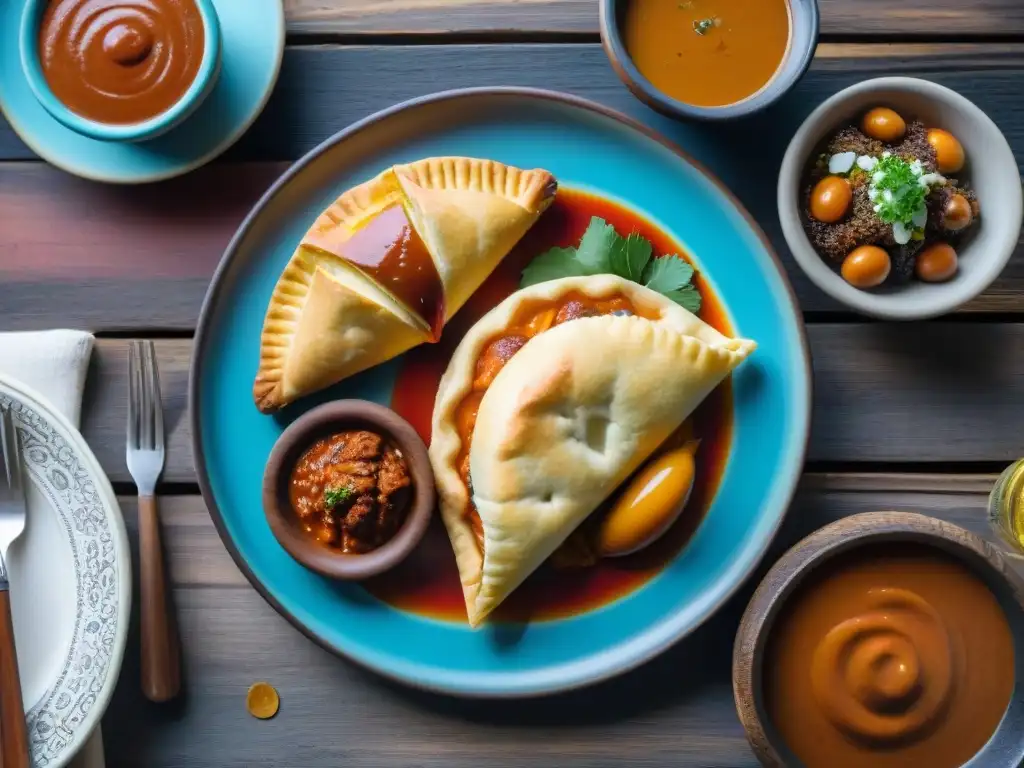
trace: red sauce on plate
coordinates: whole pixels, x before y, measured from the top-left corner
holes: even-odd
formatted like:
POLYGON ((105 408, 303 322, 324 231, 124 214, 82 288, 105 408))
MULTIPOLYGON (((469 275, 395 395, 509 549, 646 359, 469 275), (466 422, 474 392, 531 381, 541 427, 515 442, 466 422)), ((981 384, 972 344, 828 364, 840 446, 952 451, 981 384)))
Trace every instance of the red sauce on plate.
POLYGON ((205 34, 202 18, 194 0, 51 0, 44 13, 39 32, 39 55, 44 77, 57 99, 74 112, 86 118, 105 124, 129 124, 140 123, 162 114, 179 101, 196 79, 204 54, 205 34))
POLYGON ((423 319, 435 340, 439 337, 445 321, 444 291, 437 269, 421 238, 409 221, 404 208, 398 203, 378 213, 348 239, 340 242, 331 242, 341 230, 329 230, 325 233, 316 232, 306 236, 305 244, 343 258, 375 281, 386 291, 423 319))
MULTIPOLYGON (((585 613, 629 594, 655 576, 685 546, 703 518, 719 486, 730 447, 732 432, 732 390, 729 378, 711 393, 691 418, 694 433, 703 439, 697 456, 697 473, 688 505, 668 533, 645 550, 626 557, 601 559, 591 567, 564 570, 543 566, 498 607, 493 617, 499 621, 544 620, 585 613)), ((517 290, 522 269, 537 255, 554 246, 576 246, 592 216, 600 216, 622 233, 636 232, 652 242, 655 257, 673 253, 686 256, 681 246, 641 216, 608 200, 563 188, 548 211, 446 327, 444 338, 436 345, 418 347, 405 354, 390 405, 416 428, 425 441, 429 441, 432 413, 437 386, 453 352, 465 333, 490 309, 517 290)), ((364 584, 374 596, 400 609, 445 620, 466 621, 465 603, 451 546, 439 516, 432 523, 422 544, 400 566, 364 584)), ((694 281, 703 298, 700 318, 728 336, 734 335, 723 307, 698 274, 694 281)))

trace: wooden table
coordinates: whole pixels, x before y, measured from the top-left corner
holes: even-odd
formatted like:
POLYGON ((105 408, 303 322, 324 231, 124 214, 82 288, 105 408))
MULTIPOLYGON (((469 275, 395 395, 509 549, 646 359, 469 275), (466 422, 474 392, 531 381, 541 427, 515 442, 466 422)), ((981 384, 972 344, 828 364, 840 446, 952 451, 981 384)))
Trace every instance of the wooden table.
POLYGON ((637 672, 585 692, 531 702, 468 702, 405 690, 338 659, 308 641, 264 603, 235 567, 215 533, 197 488, 190 449, 186 386, 191 341, 202 296, 228 239, 248 208, 290 161, 350 122, 403 99, 446 88, 491 85, 537 86, 578 93, 638 117, 695 151, 736 191, 772 239, 789 272, 804 310, 814 359, 816 411, 805 479, 769 561, 798 538, 831 520, 854 512, 879 509, 924 510, 986 535, 985 500, 995 472, 1024 452, 1024 431, 1013 420, 1024 388, 1024 259, 1020 250, 999 282, 961 312, 941 320, 910 325, 870 322, 844 311, 804 280, 782 241, 775 212, 775 177, 785 143, 800 119, 828 94, 867 77, 889 74, 926 76, 963 92, 992 116, 1024 159, 1024 3, 1015 0, 822 0, 822 43, 808 76, 784 102, 757 119, 725 127, 681 126, 652 113, 632 98, 614 75, 598 43, 596 0, 287 0, 290 37, 280 81, 262 118, 224 159, 183 179, 140 189, 110 188, 79 180, 40 163, 0 119, 0 329, 91 328, 99 337, 85 403, 84 432, 120 494, 129 526, 134 527, 135 507, 124 459, 126 338, 156 337, 171 432, 162 492, 166 536, 185 649, 187 696, 174 707, 149 705, 139 693, 138 635, 134 632, 116 696, 103 725, 110 767, 183 768, 362 766, 670 766, 755 766, 734 711, 730 680, 731 640, 753 581, 697 633, 637 672), (273 721, 259 722, 245 714, 244 691, 257 679, 271 680, 282 693, 282 713, 273 721))

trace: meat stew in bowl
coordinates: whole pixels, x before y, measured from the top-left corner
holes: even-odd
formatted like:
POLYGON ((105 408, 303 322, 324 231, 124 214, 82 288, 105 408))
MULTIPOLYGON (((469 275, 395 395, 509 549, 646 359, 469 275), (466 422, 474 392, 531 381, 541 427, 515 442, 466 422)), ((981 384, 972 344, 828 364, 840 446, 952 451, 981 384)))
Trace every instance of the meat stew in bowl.
POLYGON ((263 474, 263 507, 269 527, 280 545, 299 563, 319 574, 335 579, 360 580, 383 573, 403 560, 421 540, 436 506, 436 489, 426 447, 411 425, 395 412, 377 403, 359 400, 338 400, 315 407, 287 426, 276 441, 263 474))
POLYGON ((408 465, 402 451, 379 433, 363 429, 343 431, 318 440, 302 454, 292 471, 289 486, 289 498, 303 530, 318 542, 346 553, 363 553, 377 548, 392 538, 404 521, 412 490, 408 465))

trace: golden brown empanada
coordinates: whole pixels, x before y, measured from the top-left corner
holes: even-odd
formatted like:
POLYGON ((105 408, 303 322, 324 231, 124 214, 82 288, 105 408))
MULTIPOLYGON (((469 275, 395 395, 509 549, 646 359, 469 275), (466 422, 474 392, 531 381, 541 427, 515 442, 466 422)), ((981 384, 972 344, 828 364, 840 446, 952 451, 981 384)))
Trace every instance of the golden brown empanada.
POLYGON ((531 573, 685 420, 715 386, 757 347, 753 341, 730 339, 658 293, 617 277, 604 275, 548 281, 515 293, 478 322, 459 345, 442 380, 434 410, 430 455, 439 491, 442 514, 455 551, 471 625, 477 625, 531 573))
POLYGON ((490 160, 445 156, 392 167, 371 180, 342 194, 314 223, 297 248, 273 292, 263 328, 259 368, 254 385, 254 400, 261 411, 270 412, 302 396, 394 357, 423 342, 436 341, 444 325, 466 301, 550 204, 558 186, 550 173, 542 170, 525 171, 490 160))

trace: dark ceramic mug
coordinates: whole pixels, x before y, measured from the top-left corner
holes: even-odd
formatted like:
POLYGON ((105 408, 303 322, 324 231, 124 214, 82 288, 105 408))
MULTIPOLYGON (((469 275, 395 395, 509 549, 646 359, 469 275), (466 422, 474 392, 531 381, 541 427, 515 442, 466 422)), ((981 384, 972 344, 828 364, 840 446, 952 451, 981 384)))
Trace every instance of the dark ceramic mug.
POLYGON ((819 14, 817 0, 788 0, 791 26, 789 42, 782 62, 776 72, 764 87, 750 96, 735 103, 719 106, 696 106, 674 99, 656 88, 637 68, 625 46, 622 30, 626 7, 631 0, 600 0, 600 30, 603 45, 614 69, 633 94, 652 108, 671 117, 707 120, 725 120, 747 116, 765 108, 779 99, 797 83, 809 66, 817 47, 819 28, 819 14))

